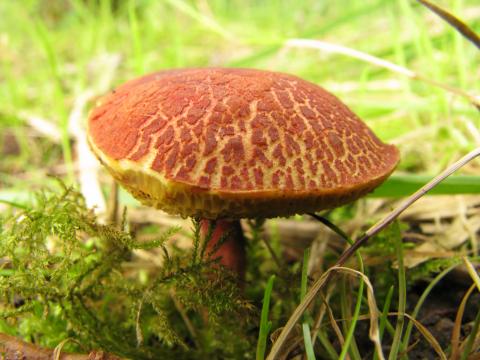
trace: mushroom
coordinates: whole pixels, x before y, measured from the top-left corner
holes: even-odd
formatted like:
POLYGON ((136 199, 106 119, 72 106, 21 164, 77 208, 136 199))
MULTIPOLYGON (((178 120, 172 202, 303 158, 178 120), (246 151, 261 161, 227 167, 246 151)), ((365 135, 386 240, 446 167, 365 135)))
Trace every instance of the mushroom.
POLYGON ((239 219, 282 217, 332 208, 351 202, 373 190, 391 174, 399 160, 398 150, 394 146, 382 143, 374 134, 345 104, 321 87, 292 75, 275 72, 247 69, 207 68, 163 71, 144 76, 125 83, 103 98, 88 118, 88 140, 95 154, 116 180, 144 204, 186 217, 201 218, 201 235, 212 234, 207 248, 222 264, 243 276, 245 265, 244 240, 239 219), (214 245, 223 238, 223 246, 214 245))

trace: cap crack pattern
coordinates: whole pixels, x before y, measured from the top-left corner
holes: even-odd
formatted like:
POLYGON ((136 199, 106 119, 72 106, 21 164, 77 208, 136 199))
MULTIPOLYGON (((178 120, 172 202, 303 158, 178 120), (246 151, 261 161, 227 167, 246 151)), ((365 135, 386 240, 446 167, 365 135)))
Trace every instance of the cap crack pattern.
POLYGON ((156 73, 128 82, 104 98, 99 106, 93 110, 89 122, 91 138, 97 147, 110 158, 136 162, 161 174, 165 179, 205 189, 227 192, 250 191, 313 191, 341 188, 363 183, 391 171, 399 158, 394 147, 382 143, 363 122, 333 95, 313 84, 291 75, 256 70, 238 69, 187 69, 156 73))

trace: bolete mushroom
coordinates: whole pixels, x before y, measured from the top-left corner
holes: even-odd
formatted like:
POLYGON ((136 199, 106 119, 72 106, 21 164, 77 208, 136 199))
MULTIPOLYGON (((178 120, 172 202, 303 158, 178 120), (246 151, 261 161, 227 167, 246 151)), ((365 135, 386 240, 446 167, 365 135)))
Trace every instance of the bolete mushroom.
POLYGON ((312 212, 348 203, 370 192, 390 175, 399 160, 398 150, 394 146, 382 143, 354 113, 336 97, 319 86, 288 74, 249 69, 207 68, 162 71, 127 82, 103 98, 91 113, 88 122, 88 135, 91 148, 117 181, 143 203, 171 213, 203 219, 201 229, 204 237, 212 220, 217 220, 209 249, 228 231, 225 242, 214 255, 223 264, 241 275, 244 271, 245 254, 239 218, 267 218, 312 212))

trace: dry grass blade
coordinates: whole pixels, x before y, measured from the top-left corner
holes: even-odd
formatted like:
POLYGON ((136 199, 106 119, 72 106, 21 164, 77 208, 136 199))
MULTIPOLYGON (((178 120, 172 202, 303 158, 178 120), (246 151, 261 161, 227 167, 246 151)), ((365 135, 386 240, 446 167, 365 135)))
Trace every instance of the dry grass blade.
POLYGON ((479 292, 480 292, 480 278, 473 265, 468 259, 467 257, 463 257, 462 259, 466 266, 469 274, 471 277, 479 292))
POLYGON ((67 338, 62 341, 55 347, 52 355, 53 359, 54 360, 59 360, 62 358, 62 354, 63 348, 65 344, 72 340, 71 338, 67 338))
POLYGON ((453 27, 461 34, 467 39, 473 43, 480 50, 480 37, 466 24, 461 20, 456 17, 447 11, 434 4, 429 1, 425 0, 416 0, 420 3, 435 13, 453 27))
POLYGON ((332 284, 331 286, 329 286, 327 290, 322 303, 319 310, 318 315, 313 327, 312 332, 312 344, 315 344, 317 337, 317 335, 321 327, 322 322, 325 315, 325 313, 328 309, 328 302, 330 298, 332 295, 334 287, 332 284))
MULTIPOLYGON (((406 317, 411 321, 412 321, 415 326, 417 329, 424 337, 430 344, 439 357, 439 358, 443 360, 447 360, 447 356, 446 355, 443 351, 439 343, 438 342, 428 329, 424 326, 417 320, 410 315, 406 313, 401 314, 406 317)), ((395 312, 391 312, 387 315, 396 316, 397 316, 401 313, 395 312)))
POLYGON ((303 313, 316 296, 317 294, 329 279, 332 274, 336 272, 340 272, 356 276, 362 278, 367 288, 367 298, 370 314, 370 325, 369 336, 372 342, 374 343, 376 351, 380 360, 384 359, 384 357, 381 346, 378 325, 378 310, 375 299, 373 287, 367 276, 360 272, 349 268, 335 266, 331 268, 320 277, 312 286, 305 296, 304 300, 300 303, 291 316, 275 342, 266 360, 272 360, 277 359, 282 349, 283 345, 289 334, 303 313))
POLYGON ((337 268, 331 268, 326 272, 317 280, 314 283, 310 289, 306 294, 303 300, 297 307, 292 314, 286 324, 282 329, 271 350, 266 360, 273 360, 277 359, 282 349, 284 344, 288 338, 291 332, 302 315, 307 308, 313 301, 317 295, 317 294, 327 281, 332 271, 337 268))
POLYGON ((423 76, 411 70, 388 61, 360 51, 347 47, 318 40, 308 39, 288 39, 285 44, 288 47, 311 48, 327 52, 345 55, 371 64, 380 67, 384 68, 407 77, 414 80, 418 80, 443 89, 466 99, 471 103, 478 108, 480 108, 480 99, 477 97, 462 90, 423 76))
POLYGON ((61 132, 59 128, 51 121, 45 119, 38 116, 27 113, 24 110, 17 115, 22 119, 31 127, 40 134, 44 136, 53 142, 57 144, 61 143, 61 132))
POLYGON ((136 333, 137 347, 139 347, 143 345, 144 339, 143 332, 140 325, 142 311, 144 302, 144 298, 142 298, 138 306, 138 311, 137 309, 136 316, 135 327, 136 333))
POLYGON ((417 346, 420 341, 420 339, 417 339, 415 342, 408 346, 408 347, 405 352, 407 354, 411 351, 417 346))
MULTIPOLYGON (((340 346, 343 348, 345 341, 345 340, 341 331, 336 321, 330 306, 329 307, 327 299, 324 299, 323 303, 327 312, 331 325, 338 339, 340 346)), ((347 353, 346 358, 347 360, 351 358, 349 356, 347 353)))
MULTIPOLYGON (((294 351, 297 352, 301 349, 302 344, 304 341, 301 328, 298 324, 294 330, 291 334, 284 346, 282 354, 274 360, 288 360, 291 358, 290 356, 294 351)), ((274 342, 277 337, 277 334, 280 333, 281 329, 276 329, 270 336, 270 340, 274 342)))
POLYGON ((480 148, 475 149, 451 165, 446 169, 409 197, 401 204, 392 211, 384 218, 366 231, 364 235, 357 239, 354 244, 347 249, 340 257, 337 261, 336 266, 341 266, 349 259, 351 255, 371 238, 390 224, 402 213, 415 202, 436 186, 446 178, 471 161, 480 155, 480 148))
POLYGON ((78 179, 82 195, 84 196, 86 203, 88 207, 94 209, 96 213, 103 214, 107 208, 98 177, 99 166, 97 160, 90 150, 87 140, 86 133, 82 123, 84 112, 89 101, 96 95, 92 90, 86 90, 75 98, 74 104, 68 120, 69 124, 69 132, 75 141, 75 147, 78 160, 78 168, 79 170, 78 179))
POLYGON ((471 294, 475 288, 475 284, 472 284, 462 299, 461 303, 458 309, 452 333, 451 342, 451 354, 450 358, 454 360, 460 358, 460 335, 463 315, 465 310, 466 304, 471 294))
MULTIPOLYGON (((447 360, 447 356, 443 351, 439 343, 438 342, 428 329, 412 316, 406 313, 402 313, 402 315, 410 320, 417 329, 424 337, 430 344, 439 357, 439 358, 443 360, 447 360)), ((362 320, 368 319, 371 317, 368 315, 363 315, 358 318, 362 320)), ((397 312, 389 312, 388 315, 391 316, 397 316, 401 313, 397 312)), ((411 345, 408 349, 412 348, 416 345, 416 341, 415 343, 411 345)))
POLYGON ((212 13, 208 10, 205 14, 205 7, 201 8, 204 12, 200 11, 190 4, 189 2, 181 0, 167 0, 166 2, 175 8, 199 23, 200 24, 211 31, 231 41, 235 41, 239 38, 233 34, 219 23, 215 18, 211 17, 212 13))

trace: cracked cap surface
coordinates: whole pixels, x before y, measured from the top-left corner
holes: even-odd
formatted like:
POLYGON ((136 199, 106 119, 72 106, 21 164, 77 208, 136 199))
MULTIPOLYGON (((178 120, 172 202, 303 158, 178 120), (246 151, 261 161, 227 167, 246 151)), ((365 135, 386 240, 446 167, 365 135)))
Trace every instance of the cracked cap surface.
POLYGON ((125 83, 103 98, 89 116, 88 125, 89 142, 96 155, 118 181, 142 202, 174 214, 212 218, 247 218, 285 216, 331 208, 350 202, 371 191, 388 177, 399 161, 399 152, 394 146, 382 143, 354 113, 336 97, 317 85, 288 74, 248 69, 207 68, 173 70, 154 73, 125 83))

